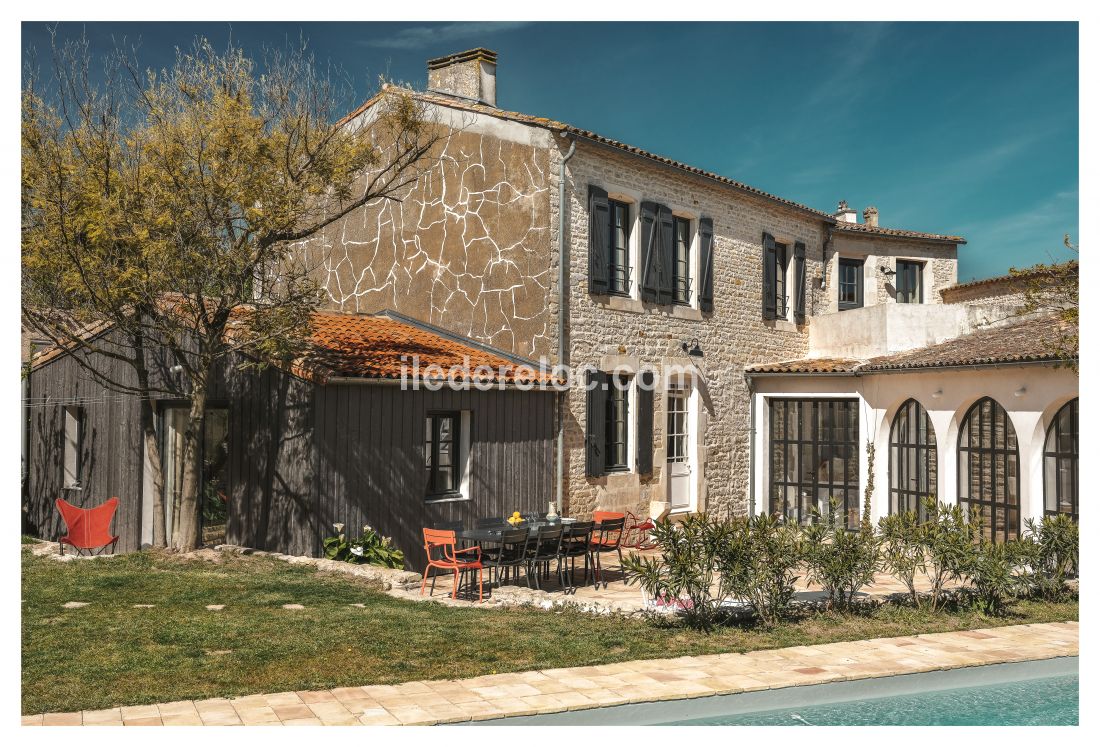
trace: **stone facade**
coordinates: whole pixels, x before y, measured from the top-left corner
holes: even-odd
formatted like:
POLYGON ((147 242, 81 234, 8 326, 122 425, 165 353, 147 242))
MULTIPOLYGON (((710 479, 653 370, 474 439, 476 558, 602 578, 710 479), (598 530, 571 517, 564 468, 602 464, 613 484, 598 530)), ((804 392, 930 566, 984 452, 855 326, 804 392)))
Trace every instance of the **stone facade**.
MULTIPOLYGON (((821 258, 830 217, 640 155, 578 137, 576 152, 566 165, 567 347, 570 367, 681 369, 690 387, 692 473, 687 510, 742 514, 749 510, 751 407, 743 367, 754 363, 801 358, 808 354, 808 323, 796 324, 792 311, 786 319, 764 320, 762 312, 762 235, 766 232, 783 244, 805 243, 806 319, 836 311, 835 258, 858 253, 874 268, 906 257, 928 262, 925 303, 940 302, 939 290, 955 283, 955 246, 884 236, 834 236, 823 263, 821 258), (711 217, 714 228, 714 310, 704 313, 695 299, 683 306, 642 303, 636 286, 631 297, 590 295, 588 284, 589 240, 588 185, 604 188, 613 198, 630 202, 636 234, 639 202, 654 200, 691 221, 694 288, 698 287, 699 217, 711 217), (703 356, 685 356, 683 344, 697 341, 703 356)), ((442 126, 452 127, 441 161, 398 201, 372 203, 302 245, 323 267, 330 306, 348 311, 373 312, 389 308, 526 357, 557 359, 559 168, 571 141, 546 126, 515 121, 507 115, 436 105, 442 126)), ((661 387, 654 395, 653 473, 642 475, 633 467, 598 478, 585 476, 586 395, 582 386, 565 394, 565 511, 579 517, 599 508, 649 514, 654 503, 668 507, 669 477, 666 467, 666 397, 661 387)), ((868 303, 890 302, 890 291, 882 286, 868 303)))
MULTIPOLYGON (((864 287, 864 305, 869 306, 884 303, 894 303, 896 290, 892 282, 894 276, 886 276, 879 270, 880 266, 896 272, 896 261, 907 259, 923 262, 925 266, 922 276, 923 286, 923 304, 942 303, 941 291, 954 285, 957 280, 957 249, 955 245, 901 238, 883 235, 847 233, 834 229, 828 253, 823 313, 838 311, 837 267, 839 257, 861 258, 865 260, 864 287)), ((820 277, 809 276, 810 282, 820 283, 820 277)))

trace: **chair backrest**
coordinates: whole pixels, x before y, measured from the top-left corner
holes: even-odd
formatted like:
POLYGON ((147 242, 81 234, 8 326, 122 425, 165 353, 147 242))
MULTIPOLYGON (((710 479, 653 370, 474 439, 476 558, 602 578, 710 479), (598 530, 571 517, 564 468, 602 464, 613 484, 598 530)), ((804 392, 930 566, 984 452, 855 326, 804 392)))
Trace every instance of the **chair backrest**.
POLYGON ((562 525, 543 525, 537 529, 528 546, 529 550, 539 557, 556 557, 559 553, 564 533, 562 525))
POLYGON ((593 542, 597 544, 604 550, 617 548, 621 542, 624 528, 625 518, 607 518, 595 527, 592 537, 593 542))
POLYGON ((606 520, 625 519, 625 514, 621 512, 601 511, 594 511, 592 515, 592 520, 597 524, 599 524, 606 520))
POLYGON ((453 561, 455 557, 456 534, 454 530, 423 528, 424 547, 428 561, 453 561))
POLYGON ((563 543, 569 544, 574 543, 587 544, 588 539, 592 532, 594 527, 594 523, 590 521, 586 522, 576 522, 569 524, 563 526, 563 543))
POLYGON ((116 497, 112 497, 102 504, 88 509, 77 507, 60 498, 54 502, 67 528, 66 542, 81 549, 93 549, 103 547, 117 539, 109 533, 110 525, 120 500, 116 497))
POLYGON ((526 556, 531 534, 526 528, 503 530, 500 537, 500 553, 499 558, 501 563, 518 563, 526 556))

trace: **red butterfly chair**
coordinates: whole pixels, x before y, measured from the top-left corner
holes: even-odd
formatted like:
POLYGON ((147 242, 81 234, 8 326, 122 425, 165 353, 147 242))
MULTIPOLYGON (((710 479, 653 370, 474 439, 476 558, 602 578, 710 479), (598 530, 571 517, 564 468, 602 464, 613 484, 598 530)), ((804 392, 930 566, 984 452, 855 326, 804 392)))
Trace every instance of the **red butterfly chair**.
MULTIPOLYGON (((452 599, 457 598, 459 574, 474 570, 477 571, 479 594, 479 602, 483 601, 483 594, 481 552, 480 547, 456 549, 456 533, 452 530, 443 530, 423 528, 424 546, 428 562, 424 572, 420 593, 423 595, 429 572, 432 568, 451 571, 454 576, 452 599), (474 559, 468 560, 459 556, 468 553, 475 553, 474 559)), ((433 575, 430 596, 434 589, 436 576, 433 575)))
POLYGON ((90 556, 94 554, 93 550, 110 548, 113 555, 119 536, 111 535, 109 530, 119 502, 118 497, 112 497, 101 505, 88 509, 77 507, 60 498, 54 502, 69 532, 59 539, 60 554, 64 555, 64 547, 66 543, 76 549, 78 554, 86 550, 90 556))

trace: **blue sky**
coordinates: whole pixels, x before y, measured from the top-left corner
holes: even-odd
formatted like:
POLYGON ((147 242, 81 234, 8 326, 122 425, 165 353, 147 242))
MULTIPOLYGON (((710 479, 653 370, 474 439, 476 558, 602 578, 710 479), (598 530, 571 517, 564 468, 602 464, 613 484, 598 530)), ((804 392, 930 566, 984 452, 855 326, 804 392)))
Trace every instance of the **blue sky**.
MULTIPOLYGON (((221 45, 230 37, 250 51, 305 36, 317 57, 333 61, 354 77, 360 99, 367 96, 379 74, 420 87, 426 83, 425 59, 475 46, 486 46, 499 52, 498 106, 559 119, 830 212, 842 198, 858 209, 875 204, 883 226, 964 235, 970 243, 960 249, 960 280, 998 275, 1009 267, 1069 258, 1061 236, 1078 234, 1078 28, 1071 23, 495 23, 130 23, 62 24, 61 36, 87 33, 95 51, 108 51, 116 38, 139 43, 140 63, 157 68, 170 63, 176 46, 188 46, 198 33, 221 45)), ((23 49, 37 48, 39 63, 48 63, 49 38, 43 23, 23 24, 23 49)))

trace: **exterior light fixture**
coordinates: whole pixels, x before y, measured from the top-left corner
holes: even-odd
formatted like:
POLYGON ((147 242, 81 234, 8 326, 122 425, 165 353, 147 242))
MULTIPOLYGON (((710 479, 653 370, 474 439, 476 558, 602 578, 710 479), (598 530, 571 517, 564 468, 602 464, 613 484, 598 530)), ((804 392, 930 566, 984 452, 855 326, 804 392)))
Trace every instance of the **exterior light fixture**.
POLYGON ((703 357, 704 354, 700 347, 698 339, 694 338, 690 343, 686 342, 681 343, 681 350, 689 356, 698 357, 703 357))
POLYGON ((943 393, 942 387, 934 392, 933 392, 931 396, 937 399, 942 397, 943 393))
POLYGON ((888 277, 896 275, 896 271, 884 265, 879 267, 880 272, 884 275, 888 277))
POLYGON ((1014 392, 1014 396, 1018 398, 1023 396, 1027 393, 1027 389, 1026 385, 1021 387, 1014 392))

